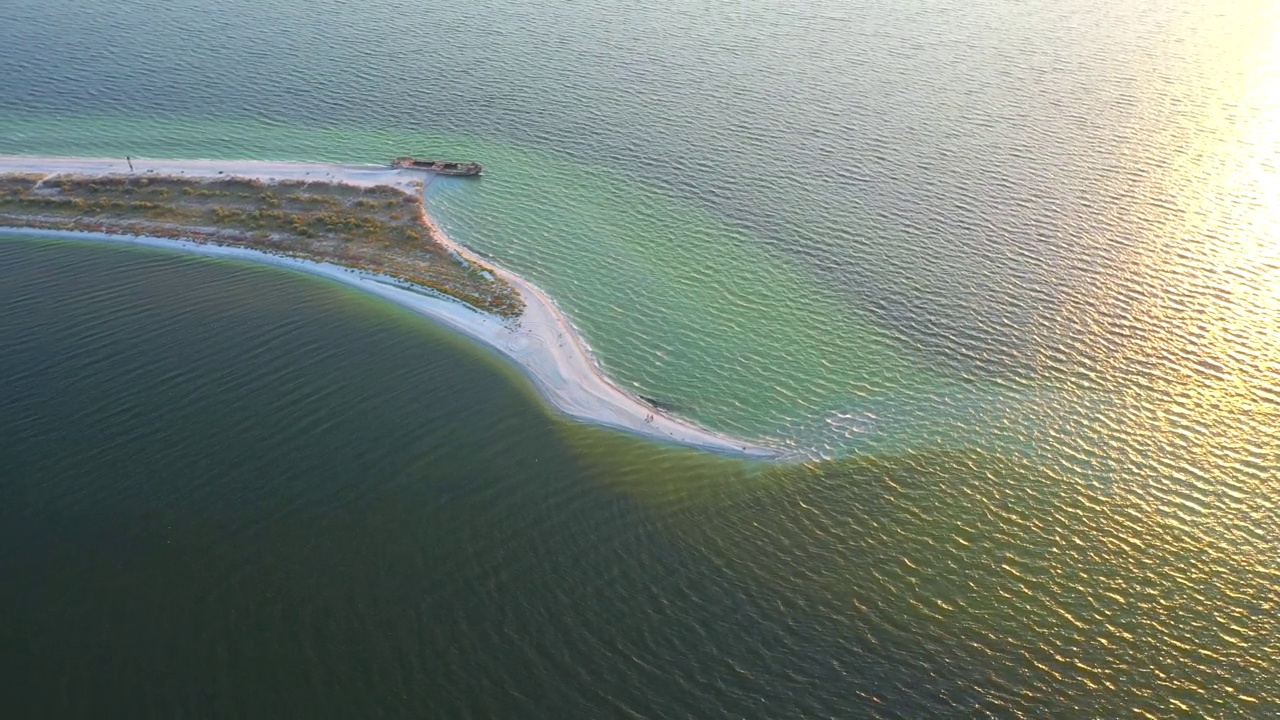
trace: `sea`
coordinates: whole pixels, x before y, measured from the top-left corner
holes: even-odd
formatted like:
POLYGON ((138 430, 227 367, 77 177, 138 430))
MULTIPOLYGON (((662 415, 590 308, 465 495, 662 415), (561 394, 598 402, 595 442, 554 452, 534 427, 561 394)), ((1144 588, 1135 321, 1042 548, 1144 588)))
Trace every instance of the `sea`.
POLYGON ((429 211, 450 236, 548 290, 619 385, 705 427, 783 448, 785 461, 748 461, 638 438, 561 418, 514 367, 474 343, 356 290, 289 270, 121 245, 0 232, 0 708, 6 717, 864 718, 1278 718, 1280 713, 1280 6, 1264 0, 468 0, 223 0, 0 0, 0 154, 382 162, 406 154, 483 162, 483 179, 435 178, 425 190, 429 211))

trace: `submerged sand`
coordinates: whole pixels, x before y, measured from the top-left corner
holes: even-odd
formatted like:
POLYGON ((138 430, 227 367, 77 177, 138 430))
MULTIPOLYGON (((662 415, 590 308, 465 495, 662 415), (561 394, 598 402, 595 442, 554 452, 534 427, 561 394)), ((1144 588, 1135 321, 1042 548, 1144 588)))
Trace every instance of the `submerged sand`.
MULTIPOLYGON (((517 321, 506 321, 445 297, 386 276, 331 264, 280 256, 245 248, 140 236, 68 231, 20 230, 25 234, 75 237, 176 249, 207 256, 240 259, 291 268, 333 279, 403 306, 480 342, 513 362, 526 374, 551 405, 569 417, 657 439, 726 454, 758 458, 778 457, 777 449, 717 433, 661 411, 616 385, 604 374, 579 332, 549 296, 523 277, 482 260, 435 228, 437 239, 469 261, 488 267, 518 290, 526 309, 517 321)), ((410 192, 420 192, 423 173, 387 167, 288 162, 132 159, 133 173, 194 178, 247 178, 267 182, 291 180, 342 183, 359 186, 391 185, 410 192)), ((0 156, 0 173, 99 175, 130 174, 126 159, 0 156)))

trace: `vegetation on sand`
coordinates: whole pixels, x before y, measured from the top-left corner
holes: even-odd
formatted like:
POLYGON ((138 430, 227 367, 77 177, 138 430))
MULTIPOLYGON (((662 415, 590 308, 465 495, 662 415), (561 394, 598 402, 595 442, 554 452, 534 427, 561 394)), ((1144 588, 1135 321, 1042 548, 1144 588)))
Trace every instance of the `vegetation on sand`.
POLYGON ((390 185, 365 188, 342 184, 298 181, 267 183, 247 178, 201 179, 143 175, 94 177, 78 176, 0 175, 0 226, 97 231, 118 234, 137 234, 238 246, 381 273, 450 296, 482 310, 509 318, 519 317, 524 306, 514 288, 479 265, 466 262, 440 243, 418 197, 390 185))

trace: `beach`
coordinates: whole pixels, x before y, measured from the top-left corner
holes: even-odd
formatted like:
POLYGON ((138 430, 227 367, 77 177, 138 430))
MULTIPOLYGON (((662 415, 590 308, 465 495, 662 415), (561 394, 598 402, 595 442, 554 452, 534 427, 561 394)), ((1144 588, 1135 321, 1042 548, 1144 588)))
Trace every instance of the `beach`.
MULTIPOLYGON (((723 454, 760 459, 780 457, 776 448, 723 435, 666 413, 618 386, 606 376, 585 340, 566 315, 546 293, 524 278, 478 257, 452 240, 430 220, 429 207, 427 217, 436 239, 465 260, 486 267, 516 288, 525 303, 524 313, 514 322, 487 314, 462 303, 385 275, 239 247, 154 237, 73 231, 20 229, 26 235, 71 237, 172 249, 200 255, 257 262, 293 269, 335 280, 414 311, 485 345, 517 366, 554 408, 571 418, 651 438, 723 454)), ((143 175, 217 179, 238 178, 268 182, 309 181, 347 184, 362 187, 388 185, 419 194, 425 178, 421 172, 378 166, 262 161, 176 160, 0 156, 0 173, 91 176, 143 175)))

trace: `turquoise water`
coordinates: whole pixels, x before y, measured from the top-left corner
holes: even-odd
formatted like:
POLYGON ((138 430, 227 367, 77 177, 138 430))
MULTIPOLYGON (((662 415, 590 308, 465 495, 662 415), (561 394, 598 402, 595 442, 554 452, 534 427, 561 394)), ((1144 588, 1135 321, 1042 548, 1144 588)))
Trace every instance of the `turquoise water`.
MULTIPOLYGON (((1277 512, 1273 500, 1280 468, 1280 195, 1275 138, 1280 130, 1276 10, 1266 3, 923 3, 572 4, 497 0, 447 8, 432 4, 18 3, 0 9, 0 153, 381 161, 406 152, 474 158, 487 166, 481 182, 442 180, 430 186, 430 209, 452 236, 540 283, 567 309, 614 378, 708 427, 788 445, 809 462, 761 468, 654 446, 554 420, 510 369, 349 293, 267 271, 145 254, 107 272, 119 251, 5 240, 3 250, 41 302, 74 288, 78 275, 119 278, 93 291, 107 298, 186 268, 239 299, 289 290, 290 323, 322 336, 333 307, 365 307, 331 352, 378 397, 409 379, 362 363, 408 364, 430 334, 441 365, 489 367, 483 379, 415 374, 419 386, 501 396, 527 420, 503 426, 484 402, 420 427, 428 447, 397 478, 463 478, 482 451, 463 437, 557 448, 563 464, 475 481, 479 493, 538 511, 559 534, 496 535, 478 547, 448 533, 429 540, 479 564, 583 592, 534 596, 508 620, 498 590, 451 634, 408 633, 421 648, 469 648, 467 682, 367 654, 343 661, 281 615, 269 622, 282 666, 302 656, 312 675, 279 679, 279 697, 294 698, 320 676, 339 685, 365 666, 402 673, 415 701, 349 707, 513 716, 532 666, 554 674, 568 714, 809 716, 1011 714, 1267 716, 1280 702, 1274 662, 1277 512), (640 598, 617 608, 590 599, 603 567, 640 598), (365 359, 364 323, 398 328, 379 358, 365 359), (546 646, 548 617, 570 617, 582 643, 546 646), (618 699, 624 686, 657 684, 670 706, 618 699), (562 566, 547 557, 578 533, 599 541, 562 566), (644 533, 599 521, 625 505, 644 533), (629 638, 609 635, 612 618, 649 622, 629 638), (655 569, 668 554, 682 570, 671 580, 655 569), (459 684, 448 702, 431 695, 443 684, 459 684), (762 634, 758 647, 718 640, 762 634)), ((258 452, 263 463, 308 458, 321 407, 346 418, 351 398, 337 393, 318 405, 268 404, 250 424, 294 439, 258 452)), ((228 366, 250 370, 267 357, 286 367, 297 357, 264 302, 222 328, 217 343, 269 348, 228 366)), ((30 483, 56 472, 32 459, 56 453, 88 476, 102 450, 72 433, 10 451, 30 483)), ((23 372, 73 317, 57 313, 5 335, 9 374, 23 372)), ((350 512, 395 473, 354 463, 325 469, 350 512)), ((92 323, 98 335, 158 332, 144 296, 92 323)), ((115 470, 102 495, 162 507, 165 487, 115 470)), ((411 517, 447 517, 446 504, 408 491, 395 531, 416 538, 411 517)), ((228 444, 185 448, 150 477, 226 457, 228 444)), ((237 561, 228 554, 199 580, 243 600, 237 561)), ((160 443, 154 413, 135 413, 120 432, 144 448, 160 443)), ((370 623, 409 612, 409 592, 374 609, 342 611, 370 623)), ((154 636, 159 648, 212 632, 195 619, 154 636)), ((352 443, 353 458, 410 451, 363 434, 352 443)), ((417 412, 408 400, 360 415, 397 426, 417 412)), ((297 378, 300 397, 325 397, 336 371, 297 378)), ((479 517, 469 539, 512 523, 516 509, 479 517)), ((109 384, 110 373, 87 354, 68 373, 109 384)), ((220 387, 219 363, 168 372, 220 387)), ((67 605, 65 616, 104 622, 128 610, 110 603, 97 613, 67 605)), ((283 564, 319 551, 300 540, 271 554, 283 564)), ((17 428, 44 414, 8 402, 2 414, 17 428)), ((210 670, 216 647, 190 650, 191 674, 210 670)), ((287 535, 288 511, 263 512, 261 526, 287 535)), ((164 300, 196 313, 220 294, 164 300)), ((52 403, 63 394, 55 372, 36 394, 52 403)), ((139 353, 127 366, 143 378, 155 356, 139 353)), ((262 548, 252 531, 236 530, 237 547, 262 548)), ((249 647, 245 628, 231 626, 232 645, 249 647)), ((287 590, 306 606, 301 575, 287 590)), ((71 696, 89 704, 96 695, 91 684, 71 696)), ((143 661, 115 678, 144 676, 143 661)), ((93 587, 85 571, 63 581, 93 587)), ((163 566, 138 564, 139 579, 163 566)), ((192 506, 187 524, 209 519, 192 506)))

